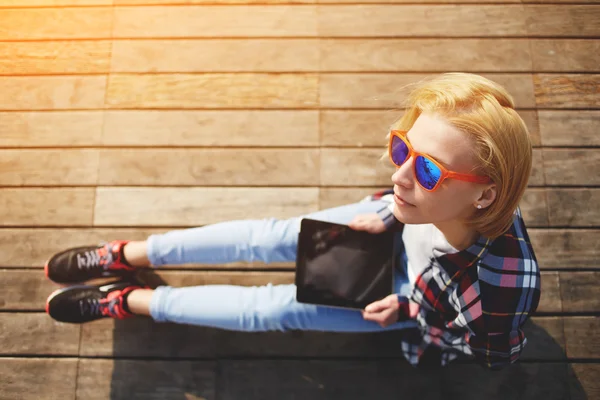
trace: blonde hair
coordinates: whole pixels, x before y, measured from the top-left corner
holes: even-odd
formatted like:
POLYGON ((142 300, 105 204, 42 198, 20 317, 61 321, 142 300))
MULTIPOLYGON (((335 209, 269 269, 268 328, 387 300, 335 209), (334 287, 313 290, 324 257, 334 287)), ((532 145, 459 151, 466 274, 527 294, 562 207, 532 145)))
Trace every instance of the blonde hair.
MULTIPOLYGON (((432 113, 441 116, 452 125, 469 135, 474 144, 473 153, 477 160, 477 166, 473 173, 490 177, 495 184, 497 192, 495 200, 489 207, 477 211, 472 219, 465 222, 472 228, 484 236, 493 239, 505 233, 513 223, 513 215, 526 189, 532 166, 532 147, 529 132, 524 122, 514 109, 514 101, 503 87, 481 76, 467 73, 446 73, 420 82, 407 98, 405 114, 391 125, 391 129, 409 130, 422 113, 432 113)), ((382 159, 387 157, 387 150, 382 159)))

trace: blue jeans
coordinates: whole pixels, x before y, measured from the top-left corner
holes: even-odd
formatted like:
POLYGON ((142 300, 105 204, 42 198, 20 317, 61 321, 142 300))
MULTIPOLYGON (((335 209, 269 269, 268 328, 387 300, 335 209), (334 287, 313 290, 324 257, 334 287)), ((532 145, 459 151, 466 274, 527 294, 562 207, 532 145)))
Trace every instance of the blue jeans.
MULTIPOLYGON (((415 325, 414 321, 399 322, 383 328, 375 322, 364 320, 360 312, 356 310, 297 303, 296 298, 296 286, 292 284, 284 285, 268 285, 257 287, 223 285, 209 285, 179 288, 161 286, 156 289, 150 302, 150 314, 154 320, 213 327, 230 330, 259 332, 266 331, 308 330, 342 332, 369 332, 407 328, 415 325)), ((367 201, 324 210, 299 217, 282 220, 273 219, 228 221, 197 228, 173 231, 148 237, 148 257, 153 266, 193 263, 219 264, 239 261, 286 262, 295 262, 300 221, 304 217, 338 223, 346 224, 359 214, 376 212, 388 204, 382 201, 367 201)), ((405 273, 395 273, 395 292, 407 295, 411 288, 405 273)))

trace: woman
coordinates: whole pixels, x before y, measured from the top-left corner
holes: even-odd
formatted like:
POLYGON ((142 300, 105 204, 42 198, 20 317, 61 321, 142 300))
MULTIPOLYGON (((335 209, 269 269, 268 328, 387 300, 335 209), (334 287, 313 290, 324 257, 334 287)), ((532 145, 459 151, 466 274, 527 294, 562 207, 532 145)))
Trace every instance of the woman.
POLYGON ((116 241, 100 247, 92 246, 70 249, 53 256, 46 265, 46 275, 56 282, 73 283, 101 276, 122 276, 126 279, 104 287, 74 286, 61 289, 49 296, 46 309, 54 319, 70 322, 84 322, 105 317, 124 318, 136 315, 150 316, 155 320, 247 331, 287 330, 294 329, 344 332, 367 332, 402 329, 402 348, 407 359, 414 365, 432 362, 442 366, 462 354, 473 357, 486 367, 497 369, 517 360, 526 342, 521 327, 538 305, 540 293, 540 278, 536 260, 518 205, 525 190, 531 169, 531 144, 525 124, 515 111, 512 97, 500 86, 478 75, 451 73, 423 82, 409 95, 405 115, 391 126, 387 155, 396 166, 392 179, 394 190, 377 193, 361 202, 302 216, 350 225, 354 229, 375 233, 394 228, 401 237, 399 250, 401 270, 395 279, 396 293, 372 304, 360 311, 296 303, 294 285, 251 287, 215 285, 182 288, 160 287, 154 290, 139 287, 127 281, 126 274, 142 267, 191 263, 224 263, 242 260, 270 262, 295 260, 300 217, 284 220, 269 219, 233 221, 151 236, 144 242, 116 241))

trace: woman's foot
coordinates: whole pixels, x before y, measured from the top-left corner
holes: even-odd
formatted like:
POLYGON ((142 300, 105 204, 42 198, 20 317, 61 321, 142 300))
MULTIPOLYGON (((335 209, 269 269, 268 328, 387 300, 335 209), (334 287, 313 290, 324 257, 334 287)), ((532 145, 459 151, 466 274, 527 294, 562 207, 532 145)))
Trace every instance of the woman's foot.
POLYGON ((82 282, 91 279, 102 277, 130 274, 135 271, 135 267, 128 264, 123 255, 123 248, 129 242, 125 241, 114 241, 102 246, 88 246, 69 249, 56 254, 49 259, 45 266, 45 273, 48 278, 57 283, 71 283, 82 282))
POLYGON ((98 286, 85 285, 68 287, 57 290, 48 297, 46 304, 46 312, 54 319, 61 322, 80 323, 87 322, 103 318, 111 318, 122 319, 134 316, 127 307, 127 297, 132 291, 144 288, 136 284, 125 281, 120 281, 114 283, 98 286))

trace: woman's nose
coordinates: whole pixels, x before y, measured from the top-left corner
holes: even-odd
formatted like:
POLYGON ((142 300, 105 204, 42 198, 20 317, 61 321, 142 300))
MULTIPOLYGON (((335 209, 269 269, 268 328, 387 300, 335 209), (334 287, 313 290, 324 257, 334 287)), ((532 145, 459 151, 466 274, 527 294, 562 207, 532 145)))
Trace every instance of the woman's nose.
POLYGON ((401 186, 411 190, 414 184, 414 175, 412 172, 413 164, 412 166, 413 161, 413 157, 408 158, 401 166, 396 168, 396 170, 392 176, 392 180, 395 185, 401 186))

